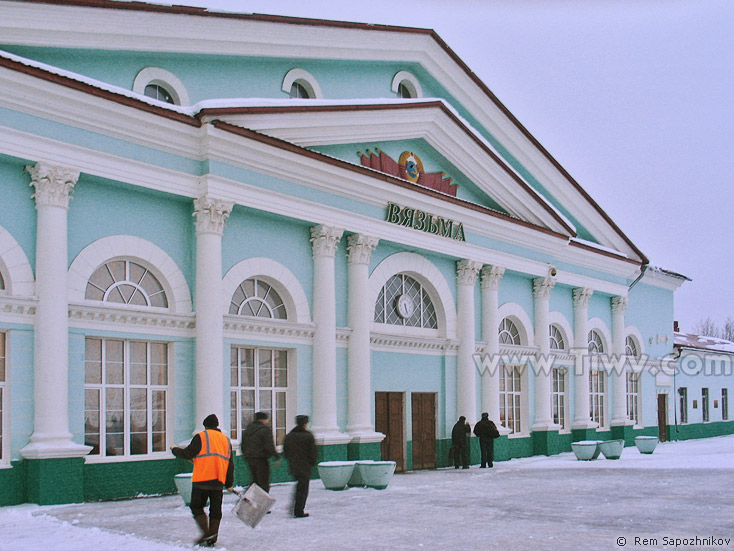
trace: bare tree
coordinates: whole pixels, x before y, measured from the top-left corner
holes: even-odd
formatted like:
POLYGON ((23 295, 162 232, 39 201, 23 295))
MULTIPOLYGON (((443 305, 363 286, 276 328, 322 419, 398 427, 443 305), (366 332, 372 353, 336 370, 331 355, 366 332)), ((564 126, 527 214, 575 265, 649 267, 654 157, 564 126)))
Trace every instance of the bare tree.
POLYGON ((698 321, 694 327, 694 333, 700 335, 718 338, 720 333, 718 328, 710 316, 704 319, 698 321))
POLYGON ((721 338, 730 341, 734 341, 734 317, 730 316, 725 320, 721 334, 721 338))

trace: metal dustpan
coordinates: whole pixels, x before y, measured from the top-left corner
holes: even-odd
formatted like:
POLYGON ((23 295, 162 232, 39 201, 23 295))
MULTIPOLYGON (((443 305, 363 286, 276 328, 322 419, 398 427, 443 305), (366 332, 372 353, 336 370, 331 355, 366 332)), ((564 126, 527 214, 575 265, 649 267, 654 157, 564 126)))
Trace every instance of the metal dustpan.
POLYGON ((276 500, 256 484, 253 483, 244 494, 238 493, 239 498, 233 510, 234 514, 243 522, 254 529, 272 507, 276 500))

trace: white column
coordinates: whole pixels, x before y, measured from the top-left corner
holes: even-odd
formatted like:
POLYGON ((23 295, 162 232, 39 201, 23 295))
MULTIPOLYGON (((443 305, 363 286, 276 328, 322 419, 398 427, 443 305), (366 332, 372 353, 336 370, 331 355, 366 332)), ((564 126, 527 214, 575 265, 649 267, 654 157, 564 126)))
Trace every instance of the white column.
POLYGON ((378 243, 378 238, 358 234, 348 236, 348 323, 351 330, 348 347, 348 367, 347 382, 348 388, 347 429, 354 442, 372 442, 381 441, 384 435, 375 432, 371 417, 371 362, 370 325, 374 310, 374 305, 369 304, 368 290, 369 278, 369 264, 371 255, 378 243))
POLYGON ((558 427, 553 424, 551 416, 551 374, 541 368, 550 367, 548 360, 550 353, 549 318, 549 298, 556 281, 554 277, 550 276, 543 278, 538 278, 533 281, 534 300, 535 340, 538 347, 535 377, 535 417, 532 431, 545 431, 558 427))
POLYGON ((320 443, 341 443, 346 438, 339 431, 337 419, 336 356, 335 272, 334 274, 336 249, 344 229, 318 225, 311 228, 311 240, 313 248, 313 319, 315 326, 313 349, 312 383, 313 387, 313 412, 312 429, 320 443))
POLYGON ((627 420, 626 399, 625 345, 625 312, 628 299, 626 297, 616 296, 611 298, 612 322, 612 352, 615 364, 614 371, 611 376, 612 380, 613 401, 611 426, 623 426, 632 422, 627 420))
MULTIPOLYGON (((505 267, 493 266, 486 266, 481 270, 482 310, 482 339, 486 344, 485 353, 491 358, 496 357, 500 354, 499 343, 499 327, 500 321, 498 311, 498 290, 500 281, 505 271, 505 267)), ((499 369, 494 372, 484 371, 481 378, 481 392, 482 410, 488 413, 490 419, 500 426, 499 380, 500 374, 499 369)))
POLYGON ((457 330, 459 342, 457 361, 457 415, 464 415, 470 423, 474 423, 477 417, 476 396, 476 365, 473 358, 476 348, 474 291, 477 275, 481 266, 480 262, 468 260, 462 260, 457 263, 457 330))
MULTIPOLYGON (((221 420, 229 419, 229 414, 225 415, 224 383, 225 370, 223 352, 223 308, 221 303, 222 289, 222 238, 225 221, 229 216, 234 204, 205 195, 194 200, 194 211, 196 230, 196 286, 195 299, 196 321, 196 415, 194 426, 199 427, 206 416, 213 413, 221 420)), ((230 424, 222 422, 225 427, 230 424)))
POLYGON ((67 274, 68 267, 67 220, 70 196, 79 176, 80 171, 39 162, 35 165, 25 167, 31 176, 31 184, 35 189, 37 216, 36 247, 36 294, 38 299, 34 328, 34 431, 27 446, 20 450, 24 458, 31 459, 80 457, 90 452, 91 447, 74 443, 69 428, 68 365, 69 352, 67 274))
POLYGON ((591 421, 590 416, 588 354, 588 302, 594 290, 586 288, 578 288, 573 290, 574 324, 574 339, 575 347, 571 352, 575 356, 574 377, 574 418, 571 429, 583 429, 596 428, 597 424, 591 421))

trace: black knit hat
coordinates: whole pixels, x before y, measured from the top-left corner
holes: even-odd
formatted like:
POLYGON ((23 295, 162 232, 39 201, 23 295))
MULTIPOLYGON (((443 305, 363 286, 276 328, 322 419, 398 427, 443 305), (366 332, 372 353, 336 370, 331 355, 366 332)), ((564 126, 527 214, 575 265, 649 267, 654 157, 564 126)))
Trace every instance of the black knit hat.
POLYGON ((466 417, 464 416, 460 416, 459 418, 459 422, 463 422, 466 421, 466 417))
POLYGON ((263 420, 267 420, 269 417, 268 413, 263 411, 260 411, 255 413, 255 421, 263 420))
POLYGON ((219 426, 219 422, 217 417, 215 414, 211 414, 205 418, 203 422, 203 424, 205 428, 216 428, 219 426))
POLYGON ((309 416, 307 415, 297 415, 295 421, 296 421, 296 425, 300 426, 307 425, 309 422, 309 416))
POLYGON ((481 414, 481 416, 483 419, 488 418, 488 413, 485 412, 481 414))

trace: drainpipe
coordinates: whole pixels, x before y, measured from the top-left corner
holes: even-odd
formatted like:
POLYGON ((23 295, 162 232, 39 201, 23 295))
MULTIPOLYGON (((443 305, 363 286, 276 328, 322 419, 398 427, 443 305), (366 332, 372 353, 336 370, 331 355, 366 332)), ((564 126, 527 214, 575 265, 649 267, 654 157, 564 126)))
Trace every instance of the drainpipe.
POLYGON ((644 264, 641 266, 641 270, 639 275, 630 285, 629 284, 628 291, 632 289, 642 278, 646 272, 649 267, 649 264, 644 264))

